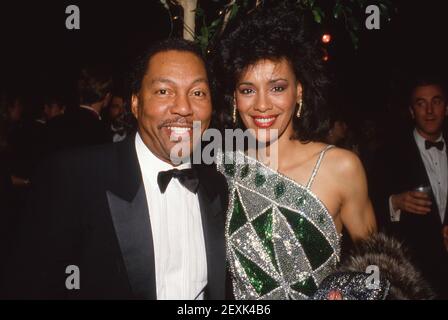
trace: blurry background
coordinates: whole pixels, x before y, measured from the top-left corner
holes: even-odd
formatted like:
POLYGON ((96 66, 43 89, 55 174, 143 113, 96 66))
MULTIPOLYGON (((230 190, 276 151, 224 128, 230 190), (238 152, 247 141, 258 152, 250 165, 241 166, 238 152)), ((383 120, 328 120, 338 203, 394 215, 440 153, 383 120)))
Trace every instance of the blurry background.
MULTIPOLYGON (((70 104, 76 105, 75 81, 81 65, 92 64, 105 64, 113 67, 116 80, 122 80, 127 67, 134 57, 151 42, 169 36, 171 29, 169 13, 158 0, 96 1, 3 1, 0 5, 0 92, 18 92, 24 99, 28 114, 38 111, 43 92, 56 86, 63 91, 70 104), (65 8, 72 3, 78 5, 81 13, 81 30, 66 30, 65 25, 65 8)), ((335 81, 341 94, 338 103, 354 126, 365 118, 383 117, 383 112, 389 112, 392 105, 400 104, 403 96, 402 87, 410 75, 420 69, 435 69, 445 75, 448 70, 447 53, 444 48, 447 38, 445 17, 448 12, 446 1, 440 0, 412 1, 396 0, 393 3, 397 10, 389 23, 382 23, 381 30, 369 31, 362 27, 358 51, 354 49, 348 34, 341 25, 325 25, 322 31, 331 34, 332 40, 328 46, 329 58, 328 65, 335 75, 335 81)), ((210 1, 202 1, 201 5, 207 10, 217 10, 218 6, 210 1)))

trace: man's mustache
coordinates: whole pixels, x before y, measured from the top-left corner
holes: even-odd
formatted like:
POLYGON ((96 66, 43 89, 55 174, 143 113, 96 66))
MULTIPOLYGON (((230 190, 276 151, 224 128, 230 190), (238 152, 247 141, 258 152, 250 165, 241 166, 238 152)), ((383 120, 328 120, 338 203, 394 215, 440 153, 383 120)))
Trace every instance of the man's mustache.
POLYGON ((175 126, 179 126, 192 127, 193 125, 193 120, 185 118, 186 117, 175 117, 177 118, 168 119, 163 121, 158 127, 159 129, 164 127, 175 126))

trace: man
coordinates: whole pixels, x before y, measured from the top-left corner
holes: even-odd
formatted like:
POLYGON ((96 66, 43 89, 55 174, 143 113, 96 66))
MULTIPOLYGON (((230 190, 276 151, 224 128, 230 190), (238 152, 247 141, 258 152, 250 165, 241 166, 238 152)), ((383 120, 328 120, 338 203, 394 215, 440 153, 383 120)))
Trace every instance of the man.
POLYGON ((381 185, 385 192, 382 197, 378 211, 389 213, 388 227, 393 232, 409 247, 411 255, 417 267, 421 269, 423 275, 432 286, 440 298, 448 298, 448 252, 443 243, 443 226, 447 224, 447 198, 448 176, 447 149, 446 143, 442 134, 444 122, 447 115, 447 97, 442 85, 439 81, 432 79, 421 79, 413 86, 409 110, 415 126, 413 132, 409 132, 405 138, 394 142, 389 148, 381 166, 375 172, 385 172, 385 179, 381 185))
POLYGON ((69 110, 62 115, 54 118, 47 122, 47 132, 49 151, 56 151, 69 148, 96 145, 112 142, 107 128, 101 117, 101 111, 109 104, 112 81, 107 71, 102 68, 84 68, 81 73, 78 83, 80 106, 71 111, 69 110))
POLYGON ((125 139, 128 134, 132 131, 133 127, 133 122, 130 114, 126 110, 123 95, 116 92, 114 92, 111 98, 110 103, 106 110, 106 121, 109 132, 113 142, 119 142, 125 139))
MULTIPOLYGON (((200 52, 192 43, 178 39, 170 39, 153 46, 137 65, 132 86, 132 111, 138 121, 138 133, 122 142, 70 153, 47 165, 57 167, 47 178, 44 167, 33 186, 34 196, 31 203, 33 218, 24 234, 17 255, 27 258, 5 276, 16 297, 106 299, 224 299, 225 274, 224 213, 227 203, 225 179, 212 167, 184 163, 177 167, 172 164, 171 151, 180 137, 184 142, 187 134, 191 136, 193 121, 201 121, 201 133, 209 126, 212 112, 211 95, 206 67, 200 52), (67 290, 66 283, 76 286, 77 281, 65 272, 69 265, 68 271, 79 269, 79 289, 67 290), (24 284, 17 289, 19 281, 24 284)), ((190 151, 195 146, 190 138, 190 151)), ((190 154, 180 154, 184 159, 190 154)))
POLYGON ((49 96, 45 98, 43 111, 43 122, 46 123, 52 119, 56 117, 64 115, 66 110, 66 106, 62 98, 61 98, 56 95, 52 96, 49 96))

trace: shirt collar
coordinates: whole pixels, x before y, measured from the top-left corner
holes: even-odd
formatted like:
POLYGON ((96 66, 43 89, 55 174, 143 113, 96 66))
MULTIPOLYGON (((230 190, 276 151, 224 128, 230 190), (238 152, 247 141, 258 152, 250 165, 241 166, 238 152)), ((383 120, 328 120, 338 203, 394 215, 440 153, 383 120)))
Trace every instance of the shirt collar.
POLYGON ((86 109, 90 111, 92 111, 97 115, 100 120, 101 120, 101 117, 97 110, 96 110, 90 106, 84 105, 80 105, 81 108, 86 109))
MULTIPOLYGON (((418 129, 414 129, 414 137, 418 147, 421 150, 426 150, 425 145, 425 138, 421 136, 417 130, 418 129)), ((443 141, 444 143, 443 149, 440 151, 445 151, 446 144, 442 134, 440 136, 435 142, 443 141)))
POLYGON ((157 181, 157 177, 159 172, 164 171, 175 169, 184 169, 191 168, 191 163, 183 163, 178 166, 174 166, 158 158, 145 144, 141 138, 140 134, 137 132, 135 139, 135 144, 138 158, 141 169, 143 175, 151 179, 156 179, 151 181, 157 181))

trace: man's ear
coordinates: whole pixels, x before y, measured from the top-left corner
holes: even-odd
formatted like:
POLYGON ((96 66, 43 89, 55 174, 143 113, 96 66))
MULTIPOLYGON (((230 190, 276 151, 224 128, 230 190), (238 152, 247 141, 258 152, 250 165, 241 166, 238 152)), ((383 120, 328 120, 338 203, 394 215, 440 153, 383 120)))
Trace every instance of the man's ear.
POLYGON ((298 104, 303 98, 303 90, 302 86, 300 82, 297 82, 297 88, 296 86, 297 91, 297 95, 296 100, 298 104))
POLYGON ((131 110, 135 118, 138 119, 138 111, 139 99, 137 95, 136 94, 132 94, 131 99, 131 110))

